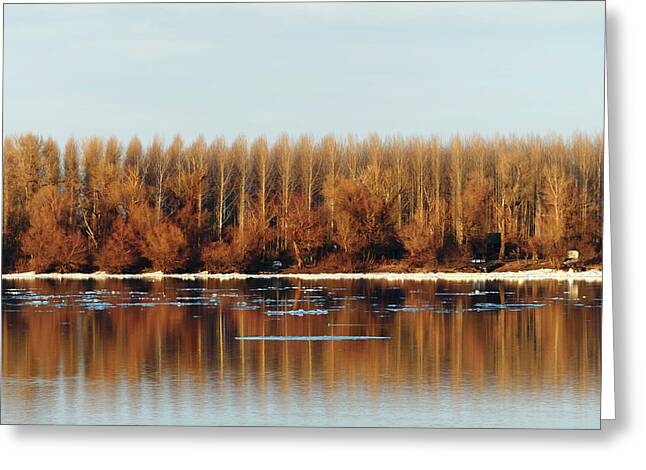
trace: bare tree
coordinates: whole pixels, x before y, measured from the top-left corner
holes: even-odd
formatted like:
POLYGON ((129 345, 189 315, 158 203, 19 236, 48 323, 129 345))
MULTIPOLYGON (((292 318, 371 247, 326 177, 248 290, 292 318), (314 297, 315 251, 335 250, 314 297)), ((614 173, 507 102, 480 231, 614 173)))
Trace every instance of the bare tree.
POLYGON ((222 240, 224 227, 230 217, 229 210, 231 195, 233 191, 231 186, 233 169, 233 164, 224 139, 220 138, 215 140, 209 147, 209 158, 213 163, 213 181, 215 189, 215 204, 214 211, 216 215, 215 229, 215 233, 218 240, 222 240))
POLYGON ((146 178, 154 188, 154 196, 157 221, 161 221, 165 184, 169 176, 172 165, 172 159, 176 152, 181 151, 181 144, 176 140, 169 148, 166 152, 162 142, 158 137, 155 137, 145 153, 146 178))
POLYGON ((319 191, 321 166, 317 153, 315 151, 312 137, 306 135, 301 137, 296 144, 296 151, 300 165, 301 189, 305 196, 306 205, 308 215, 312 212, 314 205, 314 201, 319 191))
POLYGON ((43 156, 44 184, 56 186, 58 185, 60 181, 61 165, 59 148, 56 142, 50 137, 43 144, 42 154, 43 156))
POLYGON ((242 233, 245 229, 245 214, 247 210, 249 184, 251 177, 251 167, 249 157, 249 151, 247 141, 244 136, 238 136, 232 144, 231 149, 232 159, 236 167, 237 173, 237 186, 238 208, 237 216, 238 228, 242 233))
POLYGON ((295 182, 295 170, 293 164, 294 158, 294 154, 289 137, 285 133, 279 137, 274 145, 273 150, 277 167, 277 171, 279 183, 279 193, 280 199, 279 203, 280 211, 280 238, 279 245, 283 249, 287 249, 288 242, 287 237, 287 221, 290 204, 295 182))
POLYGON ((257 180, 257 197, 259 209, 260 223, 264 229, 268 222, 268 208, 270 200, 270 196, 272 185, 272 179, 273 163, 267 142, 266 137, 260 137, 252 143, 251 150, 251 155, 255 165, 255 172, 257 180))
POLYGON ((328 196, 326 199, 328 204, 330 215, 330 232, 333 233, 335 229, 335 207, 336 195, 335 197, 336 188, 340 175, 340 167, 339 163, 340 155, 340 151, 339 146, 333 135, 327 135, 322 140, 320 144, 320 151, 325 166, 326 176, 325 183, 328 196))
POLYGON ((458 246, 461 246, 464 242, 463 197, 464 175, 464 152, 462 140, 458 137, 454 137, 451 141, 450 150, 450 168, 451 196, 453 228, 455 239, 458 246))

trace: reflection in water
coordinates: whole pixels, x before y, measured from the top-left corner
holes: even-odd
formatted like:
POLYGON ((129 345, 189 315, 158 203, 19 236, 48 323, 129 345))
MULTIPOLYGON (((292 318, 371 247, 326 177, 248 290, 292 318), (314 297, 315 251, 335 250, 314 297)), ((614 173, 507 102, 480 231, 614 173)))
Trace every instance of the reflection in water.
POLYGON ((163 281, 62 281, 20 280, 3 282, 3 350, 2 423, 394 426, 509 427, 599 427, 601 284, 551 281, 515 282, 428 282, 255 280, 235 281, 163 281))

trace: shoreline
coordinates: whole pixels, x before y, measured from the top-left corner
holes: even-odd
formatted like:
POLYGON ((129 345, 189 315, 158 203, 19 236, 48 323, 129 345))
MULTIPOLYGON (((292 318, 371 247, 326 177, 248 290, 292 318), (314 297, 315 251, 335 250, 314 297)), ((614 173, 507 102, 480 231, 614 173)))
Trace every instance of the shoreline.
POLYGON ((559 280, 597 282, 602 282, 603 274, 601 270, 591 270, 579 272, 568 272, 551 269, 536 269, 525 271, 507 271, 483 273, 463 272, 415 272, 405 273, 383 272, 351 273, 275 273, 255 274, 233 273, 191 273, 169 274, 159 272, 135 274, 109 274, 104 272, 86 273, 41 273, 29 272, 6 274, 2 274, 2 280, 35 280, 39 279, 62 280, 108 280, 112 279, 157 280, 168 279, 191 280, 210 280, 284 279, 319 280, 375 280, 398 281, 461 281, 465 282, 480 281, 509 280, 523 281, 544 280, 559 280))

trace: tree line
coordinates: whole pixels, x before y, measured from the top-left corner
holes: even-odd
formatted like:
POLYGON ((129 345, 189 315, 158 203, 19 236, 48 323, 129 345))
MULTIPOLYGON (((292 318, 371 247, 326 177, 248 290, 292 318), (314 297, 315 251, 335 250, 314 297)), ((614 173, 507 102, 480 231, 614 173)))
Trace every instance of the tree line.
POLYGON ((275 260, 292 269, 341 270, 369 269, 394 263, 406 269, 430 268, 463 262, 488 232, 501 234, 500 256, 536 260, 558 258, 566 248, 577 247, 588 259, 602 255, 603 184, 603 137, 578 134, 567 137, 512 136, 485 138, 476 135, 443 140, 437 137, 322 137, 281 135, 271 142, 263 136, 250 141, 242 135, 229 143, 222 137, 209 142, 201 136, 188 143, 178 136, 166 144, 156 137, 147 146, 135 136, 125 146, 115 138, 92 137, 79 141, 71 137, 61 148, 55 140, 29 133, 5 139, 3 149, 3 271, 65 272, 103 270, 110 272, 261 271, 269 268, 275 260))

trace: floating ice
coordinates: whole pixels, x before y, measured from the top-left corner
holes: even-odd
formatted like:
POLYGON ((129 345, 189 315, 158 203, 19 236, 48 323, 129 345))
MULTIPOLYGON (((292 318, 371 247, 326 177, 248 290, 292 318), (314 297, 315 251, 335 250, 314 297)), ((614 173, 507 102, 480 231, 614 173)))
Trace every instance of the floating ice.
POLYGON ((486 310, 512 309, 532 308, 543 307, 547 304, 535 303, 510 303, 504 304, 484 302, 474 304, 475 309, 486 310))
POLYGON ((28 292, 28 289, 13 288, 9 288, 4 291, 5 294, 14 296, 23 295, 28 292))
POLYGON ((422 305, 418 306, 410 306, 392 307, 388 307, 383 310, 391 312, 414 312, 433 311, 437 311, 437 306, 427 305, 422 305))
POLYGON ((236 337, 235 340, 252 341, 331 341, 354 340, 380 340, 391 339, 391 337, 383 336, 249 336, 245 337, 236 337))
POLYGON ((86 310, 87 309, 94 310, 103 310, 115 307, 115 306, 109 303, 105 302, 98 302, 94 303, 89 303, 85 305, 86 310))
POLYGON ((329 310, 320 309, 308 310, 300 309, 295 310, 281 311, 266 311, 265 314, 269 316, 280 316, 284 315, 297 316, 301 317, 305 315, 327 315, 329 310))
POLYGON ((28 301, 23 303, 23 305, 29 306, 48 305, 48 301, 44 300, 35 300, 31 301, 28 301))
MULTIPOLYGON (((493 295, 498 295, 501 293, 498 291, 483 291, 475 290, 471 292, 437 292, 436 295, 441 296, 472 296, 493 295)), ((512 294, 509 292, 505 292, 506 295, 512 294)))
POLYGON ((187 304, 182 304, 178 302, 124 302, 116 304, 116 306, 121 307, 154 307, 167 305, 171 305, 178 306, 185 305, 187 304))

